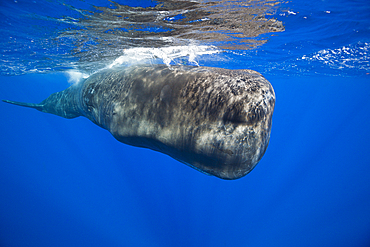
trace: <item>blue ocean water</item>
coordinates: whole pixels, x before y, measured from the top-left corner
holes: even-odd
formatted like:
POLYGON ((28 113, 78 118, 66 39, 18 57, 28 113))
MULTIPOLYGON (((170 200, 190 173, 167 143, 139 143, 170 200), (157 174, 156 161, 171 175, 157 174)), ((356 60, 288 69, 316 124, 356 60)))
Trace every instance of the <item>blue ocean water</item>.
MULTIPOLYGON (((153 57, 150 61, 188 64, 236 69, 245 68, 257 70, 269 80, 275 89, 276 101, 270 144, 264 157, 250 174, 233 182, 205 175, 162 154, 149 150, 128 146, 116 141, 108 132, 98 127, 85 118, 69 120, 32 110, 1 103, 0 194, 0 246, 244 246, 370 246, 370 129, 370 2, 363 0, 326 1, 322 0, 281 2, 271 1, 256 1, 254 15, 273 19, 282 24, 284 28, 242 37, 226 33, 232 44, 218 40, 203 40, 191 51, 185 49, 193 43, 175 43, 185 55, 178 56, 176 52, 158 49, 171 46, 167 43, 155 46, 167 32, 155 25, 140 22, 144 30, 156 30, 160 37, 149 34, 154 43, 146 43, 136 37, 126 37, 128 28, 118 30, 113 24, 117 8, 128 5, 121 10, 144 13, 144 8, 156 6, 156 1, 117 1, 118 5, 109 1, 5 1, 0 2, 1 47, 0 60, 0 98, 28 102, 40 102, 52 93, 68 88, 75 75, 88 74, 119 61, 132 61, 128 51, 153 57), (149 50, 135 50, 143 47, 149 50)), ((163 17, 172 29, 187 15, 179 9, 175 15, 163 17)), ((203 15, 214 12, 217 5, 212 5, 203 15)), ((159 14, 154 10, 149 10, 150 15, 159 14)))

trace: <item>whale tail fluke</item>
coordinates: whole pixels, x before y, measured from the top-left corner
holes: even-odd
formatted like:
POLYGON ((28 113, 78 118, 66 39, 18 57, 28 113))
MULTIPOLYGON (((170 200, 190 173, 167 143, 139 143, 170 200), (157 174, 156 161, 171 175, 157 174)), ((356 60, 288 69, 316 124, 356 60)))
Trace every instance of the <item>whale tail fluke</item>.
POLYGON ((31 103, 19 102, 7 100, 1 100, 4 102, 15 105, 26 107, 37 109, 37 110, 42 111, 43 106, 44 105, 31 103))

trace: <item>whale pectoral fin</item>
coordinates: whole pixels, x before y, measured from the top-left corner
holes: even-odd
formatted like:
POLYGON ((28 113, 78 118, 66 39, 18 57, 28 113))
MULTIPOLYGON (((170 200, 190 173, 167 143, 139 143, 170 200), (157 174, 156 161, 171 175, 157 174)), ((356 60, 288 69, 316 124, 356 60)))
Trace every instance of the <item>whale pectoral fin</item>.
POLYGON ((15 105, 26 107, 37 109, 37 110, 42 111, 42 109, 43 105, 39 104, 30 103, 20 102, 13 101, 7 100, 1 100, 4 102, 15 105))

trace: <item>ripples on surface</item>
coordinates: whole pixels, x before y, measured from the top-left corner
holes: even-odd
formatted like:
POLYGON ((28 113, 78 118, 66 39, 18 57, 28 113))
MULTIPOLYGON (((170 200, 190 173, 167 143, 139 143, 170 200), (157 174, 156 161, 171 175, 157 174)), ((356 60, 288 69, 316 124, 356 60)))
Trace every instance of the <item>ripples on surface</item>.
POLYGON ((89 74, 114 64, 126 64, 145 61, 155 63, 201 65, 234 68, 243 68, 254 69, 264 74, 284 75, 321 74, 337 75, 341 76, 366 75, 370 74, 370 40, 369 36, 370 16, 370 5, 365 4, 365 0, 332 2, 314 0, 309 2, 305 1, 283 2, 263 0, 201 1, 135 1, 118 0, 114 2, 97 0, 79 1, 74 0, 54 1, 0 1, 0 25, 2 34, 0 38, 0 75, 16 75, 35 72, 54 72, 70 70, 85 74, 89 74))
POLYGON ((168 1, 159 2, 155 7, 131 7, 115 3, 113 8, 97 7, 94 13, 88 12, 84 13, 84 18, 79 19, 79 25, 83 28, 79 30, 72 30, 61 35, 78 39, 78 48, 89 42, 97 42, 102 46, 114 46, 122 48, 141 47, 160 47, 168 45, 187 45, 193 42, 200 42, 204 44, 218 45, 222 49, 246 49, 255 47, 265 42, 265 39, 253 39, 262 34, 273 32, 280 32, 284 30, 282 23, 267 16, 273 14, 278 4, 276 1, 242 1, 238 0, 206 2, 196 1, 168 1))
MULTIPOLYGON (((280 32, 284 30, 282 23, 272 17, 279 5, 279 1, 259 0, 240 1, 236 0, 226 1, 197 1, 163 0, 145 7, 134 7, 113 2, 108 6, 90 6, 76 7, 81 2, 61 2, 51 3, 45 1, 44 12, 37 8, 44 3, 23 5, 9 4, 1 9, 6 18, 1 23, 7 35, 2 38, 1 67, 1 73, 9 75, 20 74, 35 71, 41 72, 50 71, 57 71, 73 68, 88 72, 95 71, 102 68, 124 54, 126 49, 137 48, 156 48, 173 46, 180 47, 186 50, 188 46, 209 46, 211 51, 216 48, 229 50, 238 49, 243 50, 257 47, 266 42, 267 37, 260 35, 273 32, 280 32), (24 23, 31 24, 26 27, 24 23)), ((192 57, 197 56, 193 49, 192 57)))

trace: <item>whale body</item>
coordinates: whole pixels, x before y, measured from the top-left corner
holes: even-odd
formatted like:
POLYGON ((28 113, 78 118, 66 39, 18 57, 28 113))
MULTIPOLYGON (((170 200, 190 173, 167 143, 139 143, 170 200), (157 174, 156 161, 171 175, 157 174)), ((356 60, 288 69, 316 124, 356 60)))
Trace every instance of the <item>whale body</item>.
POLYGON ((118 141, 134 146, 148 148, 165 154, 202 172, 224 179, 236 179, 244 176, 252 170, 263 156, 269 143, 273 113, 275 102, 275 93, 270 83, 258 72, 251 70, 232 70, 208 67, 152 65, 138 65, 129 67, 108 69, 94 74, 85 80, 71 86, 65 90, 51 95, 39 104, 26 103, 4 100, 4 102, 22 106, 34 108, 40 111, 57 115, 65 118, 86 117, 99 126, 108 130, 118 141))

